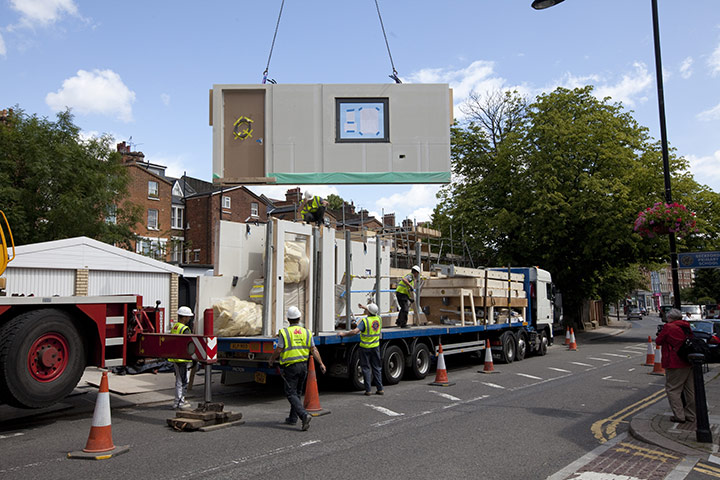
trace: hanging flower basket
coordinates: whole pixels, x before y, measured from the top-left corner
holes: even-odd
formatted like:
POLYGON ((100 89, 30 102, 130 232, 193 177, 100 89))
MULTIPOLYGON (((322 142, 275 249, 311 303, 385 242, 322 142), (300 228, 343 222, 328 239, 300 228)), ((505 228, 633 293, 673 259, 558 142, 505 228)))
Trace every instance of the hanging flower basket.
POLYGON ((640 234, 649 238, 659 235, 673 233, 679 236, 684 236, 696 231, 696 226, 695 213, 690 211, 683 205, 676 203, 669 204, 657 202, 653 207, 649 207, 639 213, 634 223, 634 230, 640 234))

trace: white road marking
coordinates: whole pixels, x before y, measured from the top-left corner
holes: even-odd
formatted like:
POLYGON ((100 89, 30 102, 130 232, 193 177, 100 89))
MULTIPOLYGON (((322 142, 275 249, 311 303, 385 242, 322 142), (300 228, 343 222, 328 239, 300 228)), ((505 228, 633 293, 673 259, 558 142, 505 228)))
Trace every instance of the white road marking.
POLYGON ((586 357, 591 360, 596 360, 606 362, 610 362, 613 360, 603 358, 595 357, 586 357))
POLYGON ((622 383, 629 383, 629 380, 627 380, 615 379, 610 376, 607 376, 602 378, 604 380, 612 381, 622 383))
POLYGON ((623 355, 611 353, 606 353, 603 355, 612 356, 623 358, 625 358, 629 357, 627 355, 623 355))
POLYGON ((640 353, 632 350, 619 350, 622 352, 630 353, 638 355, 636 354, 640 353))
POLYGON ((635 368, 631 368, 627 371, 631 372, 635 370, 635 368))
POLYGON ((542 380, 542 378, 540 377, 535 376, 527 374, 521 373, 516 373, 516 375, 521 376, 532 379, 538 380, 542 380))
POLYGON ((569 362, 572 364, 582 366, 589 367, 593 367, 593 365, 583 363, 579 362, 569 362))
POLYGON ((500 389, 505 389, 505 387, 496 384, 485 382, 481 382, 482 384, 493 388, 500 389))
POLYGON ((438 392, 439 391, 430 390, 430 392, 447 399, 453 401, 461 401, 461 399, 457 397, 453 396, 449 394, 438 392))
POLYGON ((16 437, 25 435, 23 434, 25 433, 17 432, 16 433, 5 435, 0 435, 0 439, 4 439, 16 437))
POLYGON ((395 412, 389 409, 376 405, 368 404, 364 404, 367 406, 379 412, 392 417, 399 416, 403 416, 404 414, 405 413, 401 413, 395 412))
POLYGON ((571 371, 559 368, 551 367, 547 367, 551 370, 552 370, 565 373, 571 373, 571 371))

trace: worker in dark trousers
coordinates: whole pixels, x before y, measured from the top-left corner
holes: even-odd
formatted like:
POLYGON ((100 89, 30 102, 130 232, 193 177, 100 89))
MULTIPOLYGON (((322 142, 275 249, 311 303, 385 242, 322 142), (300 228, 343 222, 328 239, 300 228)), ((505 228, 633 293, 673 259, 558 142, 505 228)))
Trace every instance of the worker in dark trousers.
POLYGON ((380 351, 379 347, 382 327, 382 318, 378 315, 379 311, 378 305, 371 303, 364 307, 359 303, 359 307, 365 309, 368 315, 359 322, 356 328, 350 331, 338 333, 340 337, 345 337, 360 334, 360 361, 364 379, 365 391, 365 395, 371 395, 371 385, 376 385, 376 395, 383 395, 384 393, 382 382, 382 369, 380 351))
POLYGON ((395 290, 396 296, 400 310, 396 322, 397 327, 407 328, 407 321, 411 303, 415 300, 410 296, 415 289, 416 283, 419 279, 421 270, 419 266, 416 265, 412 267, 411 273, 406 275, 400 279, 395 290))
MULTIPOLYGON (((185 401, 185 397, 187 391, 190 360, 170 358, 168 360, 173 364, 175 375, 175 397, 173 405, 173 409, 177 410, 190 408, 191 404, 185 401)), ((171 334, 191 334, 192 330, 190 326, 194 315, 191 309, 186 306, 182 306, 177 310, 178 320, 171 328, 171 334)))
POLYGON ((279 356, 282 370, 282 375, 285 382, 285 394, 291 406, 289 415, 284 422, 289 425, 295 425, 299 418, 302 422, 302 431, 308 431, 311 417, 304 408, 301 398, 304 392, 304 387, 307 375, 307 364, 310 354, 318 362, 321 372, 325 374, 326 368, 315 346, 310 331, 299 325, 301 314, 300 309, 293 306, 288 309, 287 318, 290 325, 280 330, 277 339, 277 345, 269 361, 270 368, 279 356))
POLYGON ((301 205, 300 214, 304 221, 308 223, 316 223, 318 227, 324 224, 324 218, 326 207, 329 205, 327 201, 318 196, 314 196, 307 190, 304 195, 304 200, 301 205))

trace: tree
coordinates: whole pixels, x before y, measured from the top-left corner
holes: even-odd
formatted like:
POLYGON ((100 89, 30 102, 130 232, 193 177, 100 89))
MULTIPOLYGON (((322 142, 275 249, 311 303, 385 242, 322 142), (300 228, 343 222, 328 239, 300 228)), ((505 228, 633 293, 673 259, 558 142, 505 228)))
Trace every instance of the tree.
POLYGON ((17 245, 78 236, 86 236, 106 242, 128 246, 134 235, 131 230, 140 218, 139 207, 126 201, 128 179, 127 170, 120 165, 120 155, 111 149, 111 137, 105 136, 83 140, 80 136, 80 129, 73 124, 73 117, 69 111, 58 113, 56 121, 27 115, 17 107, 0 126, 0 205, 8 219, 17 245))
POLYGON ((326 199, 328 201, 329 205, 329 209, 334 210, 341 210, 343 206, 344 202, 344 200, 339 196, 335 194, 329 194, 326 199))

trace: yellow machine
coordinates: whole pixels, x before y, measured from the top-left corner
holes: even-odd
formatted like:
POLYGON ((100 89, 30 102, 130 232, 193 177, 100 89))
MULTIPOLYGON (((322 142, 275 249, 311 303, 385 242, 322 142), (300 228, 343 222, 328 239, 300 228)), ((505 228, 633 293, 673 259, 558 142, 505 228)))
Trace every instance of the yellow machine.
POLYGON ((5 295, 6 281, 5 277, 1 277, 4 273, 9 262, 13 260, 15 256, 15 246, 10 227, 4 212, 0 210, 0 214, 2 217, 2 223, 0 223, 0 240, 2 243, 1 248, 2 252, 0 254, 0 295, 5 295), (12 250, 12 256, 9 256, 8 250, 11 246, 12 250), (9 239, 9 245, 7 240, 7 239, 9 239))

